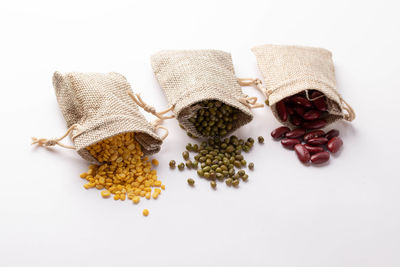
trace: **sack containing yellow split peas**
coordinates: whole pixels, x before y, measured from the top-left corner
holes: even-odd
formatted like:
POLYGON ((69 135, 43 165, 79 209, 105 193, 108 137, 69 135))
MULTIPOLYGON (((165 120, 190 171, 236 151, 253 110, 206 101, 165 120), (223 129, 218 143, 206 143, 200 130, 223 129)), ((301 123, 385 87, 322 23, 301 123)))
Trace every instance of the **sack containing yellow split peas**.
POLYGON ((183 128, 191 135, 198 137, 218 137, 227 135, 242 126, 250 122, 254 118, 250 108, 262 107, 264 105, 256 103, 257 98, 253 97, 249 97, 243 93, 235 75, 231 55, 223 51, 211 50, 180 50, 175 51, 161 51, 155 54, 151 58, 151 63, 155 76, 166 95, 169 103, 173 108, 175 116, 183 128))
POLYGON ((322 128, 338 120, 343 119, 351 122, 355 117, 354 111, 351 107, 342 97, 337 90, 334 67, 331 52, 325 49, 299 46, 265 45, 253 47, 252 50, 256 57, 259 69, 263 75, 264 81, 264 86, 259 79, 243 79, 239 81, 242 85, 255 85, 264 95, 275 117, 283 124, 290 127, 302 127, 308 129, 315 129, 322 128))
MULTIPOLYGON (((132 140, 127 140, 132 137, 141 147, 141 151, 144 155, 148 155, 158 152, 162 143, 162 139, 156 133, 157 126, 148 122, 140 112, 138 106, 131 98, 133 94, 130 86, 125 77, 117 73, 69 73, 63 74, 55 72, 53 78, 53 84, 59 106, 67 124, 68 130, 66 134, 61 138, 48 140, 46 139, 34 139, 34 143, 45 146, 59 145, 68 148, 75 149, 81 157, 90 162, 97 163, 108 160, 104 159, 94 158, 97 149, 87 149, 102 141, 120 135, 120 141, 132 146, 132 140), (60 141, 70 134, 74 146, 68 146, 61 143, 60 141)), ((111 155, 107 155, 111 161, 118 153, 111 155)))

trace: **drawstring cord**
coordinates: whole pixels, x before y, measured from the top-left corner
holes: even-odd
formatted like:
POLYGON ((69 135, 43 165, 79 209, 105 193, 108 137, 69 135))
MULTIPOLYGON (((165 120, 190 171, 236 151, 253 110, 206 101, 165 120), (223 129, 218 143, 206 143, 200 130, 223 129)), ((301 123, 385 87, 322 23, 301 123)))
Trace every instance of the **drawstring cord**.
POLYGON ((77 124, 73 124, 66 132, 62 137, 58 138, 51 139, 41 138, 39 139, 35 137, 32 137, 32 145, 37 144, 38 146, 47 147, 53 146, 57 145, 68 149, 75 149, 75 146, 71 146, 60 143, 64 138, 71 134, 73 130, 77 127, 77 124))
POLYGON ((174 115, 166 116, 164 115, 167 113, 173 110, 174 106, 173 105, 167 109, 163 111, 159 112, 156 112, 156 109, 152 106, 151 106, 144 102, 140 95, 141 94, 135 94, 134 95, 132 91, 127 91, 128 94, 134 102, 144 110, 149 113, 157 117, 157 119, 151 123, 156 129, 161 129, 165 130, 165 134, 160 137, 161 140, 163 140, 167 137, 169 133, 168 129, 164 126, 160 125, 163 121, 167 119, 171 119, 175 117, 174 115))
POLYGON ((356 115, 352 107, 339 95, 340 101, 341 101, 343 106, 342 108, 345 110, 346 110, 347 114, 344 115, 344 119, 348 121, 353 121, 356 117, 356 115))
POLYGON ((173 110, 174 107, 172 106, 169 108, 165 110, 160 112, 156 112, 155 108, 149 105, 143 101, 139 93, 134 95, 131 91, 128 91, 127 93, 136 104, 142 108, 147 112, 150 113, 155 116, 162 121, 168 119, 174 118, 174 115, 168 116, 162 116, 166 113, 172 110, 173 110))
MULTIPOLYGON (((259 108, 264 107, 264 105, 260 103, 257 103, 257 97, 253 97, 245 96, 247 97, 240 98, 239 101, 246 106, 251 109, 252 108, 259 108)), ((261 89, 257 87, 260 86, 261 88, 261 82, 259 79, 241 78, 237 78, 237 80, 240 86, 250 86, 255 85, 259 90, 264 91, 261 89)))
POLYGON ((152 122, 152 125, 157 129, 163 129, 165 131, 164 135, 163 135, 159 138, 164 141, 169 134, 169 132, 167 128, 164 126, 159 124, 163 123, 162 122, 162 120, 158 119, 156 119, 156 120, 152 122))
POLYGON ((262 86, 262 82, 260 79, 246 78, 237 78, 239 85, 244 86, 252 86, 256 88, 258 90, 265 96, 266 100, 265 104, 269 105, 269 100, 268 102, 269 97, 272 92, 268 90, 262 86))
POLYGON ((251 97, 247 96, 239 99, 239 102, 251 109, 257 108, 261 108, 265 106, 261 103, 257 103, 257 97, 251 97))

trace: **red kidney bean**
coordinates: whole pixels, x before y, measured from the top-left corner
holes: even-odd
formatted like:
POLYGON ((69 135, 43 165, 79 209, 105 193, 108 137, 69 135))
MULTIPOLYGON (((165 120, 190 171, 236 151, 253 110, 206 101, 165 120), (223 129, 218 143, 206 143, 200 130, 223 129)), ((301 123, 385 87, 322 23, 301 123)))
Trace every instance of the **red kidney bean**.
POLYGON ((293 148, 296 144, 300 144, 300 141, 297 139, 292 139, 286 138, 281 140, 281 144, 285 147, 290 149, 294 149, 293 148))
POLYGON ((298 158, 301 162, 306 163, 310 161, 314 164, 320 164, 326 162, 330 159, 330 152, 335 153, 343 146, 343 142, 339 135, 339 130, 333 129, 326 133, 320 129, 327 125, 327 121, 324 119, 328 113, 328 105, 326 96, 321 92, 314 90, 309 90, 310 94, 310 99, 316 100, 309 100, 308 96, 305 92, 301 92, 289 97, 283 99, 276 104, 276 110, 281 121, 285 122, 289 120, 292 124, 300 128, 292 130, 286 126, 279 127, 271 132, 271 136, 275 139, 281 139, 281 145, 289 149, 294 149, 298 158))
POLYGON ((308 107, 312 107, 312 105, 310 101, 303 97, 295 95, 296 96, 291 97, 291 100, 292 102, 302 106, 308 107))
POLYGON ((300 144, 296 144, 294 147, 294 149, 297 155, 299 160, 303 163, 305 163, 309 162, 311 157, 309 152, 305 147, 304 145, 300 144))
POLYGON ((301 117, 297 115, 293 115, 292 117, 291 115, 291 120, 292 124, 296 126, 300 126, 302 122, 302 118, 301 117))
POLYGON ((327 124, 326 120, 322 119, 318 119, 316 120, 310 121, 306 121, 302 123, 302 127, 308 129, 317 129, 322 128, 327 124))
POLYGON ((325 132, 321 130, 315 130, 311 131, 304 135, 304 137, 303 137, 305 142, 307 142, 309 139, 323 136, 325 135, 325 132))
POLYGON ((324 137, 315 137, 317 138, 312 138, 307 141, 307 144, 312 145, 322 145, 327 143, 328 141, 328 139, 324 137))
POLYGON ((306 120, 313 120, 318 119, 321 115, 321 111, 317 110, 310 110, 308 111, 303 114, 303 118, 306 120))
POLYGON ((282 126, 282 127, 277 128, 271 132, 271 136, 276 139, 278 139, 282 137, 288 132, 291 130, 287 127, 282 126))
POLYGON ((307 145, 307 144, 303 146, 308 150, 310 154, 315 154, 321 152, 325 151, 324 150, 324 148, 319 146, 315 146, 307 145))
MULTIPOLYGON (((312 101, 312 103, 318 110, 322 111, 326 111, 327 109, 327 105, 325 100, 325 96, 312 101)), ((313 99, 317 97, 322 95, 322 93, 317 91, 314 91, 311 95, 311 99, 313 99)))
POLYGON ((311 156, 311 162, 315 164, 321 164, 328 161, 330 157, 330 156, 329 152, 323 151, 325 152, 320 152, 315 154, 311 156))
POLYGON ((288 105, 286 106, 287 112, 289 115, 293 115, 295 112, 293 108, 294 107, 292 107, 288 105))
POLYGON ((329 140, 333 138, 334 137, 339 136, 339 132, 340 133, 338 130, 334 129, 330 130, 330 131, 326 133, 325 137, 329 140))
POLYGON ((297 105, 292 109, 296 112, 294 113, 296 113, 301 116, 303 116, 305 112, 305 110, 303 106, 297 105))
POLYGON ((285 136, 287 138, 298 138, 304 135, 306 131, 304 130, 306 129, 298 128, 296 129, 295 129, 291 131, 286 133, 285 136))
POLYGON ((276 110, 277 108, 278 115, 283 122, 287 121, 288 115, 285 103, 283 101, 279 101, 276 105, 276 110))
POLYGON ((328 141, 327 147, 330 152, 335 153, 342 147, 343 143, 342 139, 339 137, 334 137, 328 141))

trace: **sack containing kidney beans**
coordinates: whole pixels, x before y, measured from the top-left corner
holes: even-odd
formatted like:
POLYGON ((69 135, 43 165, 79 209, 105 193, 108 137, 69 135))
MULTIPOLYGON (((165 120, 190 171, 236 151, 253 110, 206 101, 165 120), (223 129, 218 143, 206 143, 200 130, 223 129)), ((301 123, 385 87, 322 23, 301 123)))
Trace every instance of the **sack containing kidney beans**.
POLYGON ((169 103, 173 108, 173 112, 183 128, 187 131, 189 136, 204 137, 219 137, 227 135, 235 130, 253 120, 252 108, 264 106, 256 103, 257 98, 253 97, 249 97, 243 93, 235 75, 231 55, 223 51, 211 50, 182 50, 180 51, 162 51, 155 54, 151 57, 151 62, 156 78, 166 95, 169 103))
POLYGON ((355 118, 355 114, 353 110, 337 91, 334 67, 331 52, 325 49, 308 47, 294 46, 266 45, 253 47, 252 51, 256 55, 258 66, 264 78, 264 87, 262 90, 275 117, 283 124, 290 127, 296 126, 300 126, 306 129, 315 129, 322 128, 338 120, 343 119, 351 121, 355 118))
POLYGON ((334 129, 326 133, 320 129, 340 119, 351 121, 356 117, 352 108, 341 96, 337 91, 332 54, 326 49, 295 46, 263 45, 252 49, 256 56, 259 68, 264 77, 264 87, 260 85, 260 81, 256 79, 251 80, 247 85, 254 84, 265 95, 274 115, 284 126, 278 128, 271 132, 271 136, 277 140, 281 139, 282 146, 295 151, 299 160, 303 163, 323 164, 330 159, 330 153, 337 153, 343 145, 343 141, 339 136, 339 131, 334 129))

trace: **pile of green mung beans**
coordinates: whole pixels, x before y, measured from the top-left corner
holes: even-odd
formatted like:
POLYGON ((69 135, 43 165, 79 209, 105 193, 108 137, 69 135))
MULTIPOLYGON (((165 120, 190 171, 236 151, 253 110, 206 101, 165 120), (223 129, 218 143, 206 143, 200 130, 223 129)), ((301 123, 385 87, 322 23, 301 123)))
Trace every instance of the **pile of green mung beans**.
POLYGON ((207 100, 194 104, 202 107, 197 110, 196 114, 188 120, 194 125, 194 126, 199 134, 206 137, 220 137, 224 136, 233 129, 234 123, 237 119, 240 111, 236 108, 217 100, 207 100))
MULTIPOLYGON (((217 185, 217 181, 224 182, 229 186, 237 187, 242 179, 242 181, 247 181, 249 177, 245 170, 247 163, 242 154, 242 151, 249 152, 253 146, 255 141, 251 137, 246 140, 240 139, 236 136, 233 135, 228 138, 220 139, 221 138, 209 139, 199 144, 194 144, 190 143, 186 145, 186 150, 182 153, 182 157, 185 162, 182 162, 177 165, 179 170, 188 169, 192 169, 197 170, 197 175, 208 180, 209 180, 211 187, 215 189, 217 185), (190 153, 194 153, 193 161, 190 158, 190 153)), ((176 160, 171 160, 169 164, 170 168, 174 169, 176 165, 176 160)), ((248 165, 249 170, 254 170, 254 163, 250 162, 248 165)), ((189 185, 194 185, 194 181, 191 177, 188 181, 189 185)), ((263 139, 264 139, 259 137, 258 140, 263 139)))

